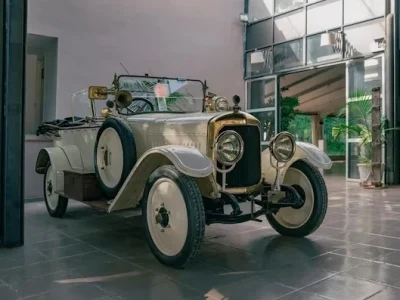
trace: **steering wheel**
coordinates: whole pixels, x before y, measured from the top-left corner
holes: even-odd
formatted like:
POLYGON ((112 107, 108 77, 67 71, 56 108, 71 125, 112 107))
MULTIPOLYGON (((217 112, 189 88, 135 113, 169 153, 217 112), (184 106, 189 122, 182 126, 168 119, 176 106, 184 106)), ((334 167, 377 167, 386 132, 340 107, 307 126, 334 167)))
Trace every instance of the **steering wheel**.
POLYGON ((148 106, 150 107, 150 111, 154 111, 154 105, 148 100, 144 98, 138 98, 133 98, 132 102, 128 107, 122 108, 118 108, 120 114, 124 115, 135 114, 135 113, 145 111, 146 106, 148 106), (125 109, 128 111, 125 113, 121 112, 125 109), (142 105, 140 105, 140 102, 142 102, 142 105))

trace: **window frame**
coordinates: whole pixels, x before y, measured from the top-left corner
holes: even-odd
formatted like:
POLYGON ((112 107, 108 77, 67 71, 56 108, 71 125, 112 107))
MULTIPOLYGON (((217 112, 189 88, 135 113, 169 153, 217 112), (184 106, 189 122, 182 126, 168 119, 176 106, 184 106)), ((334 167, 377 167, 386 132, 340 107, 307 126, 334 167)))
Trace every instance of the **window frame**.
MULTIPOLYGON (((302 5, 277 14, 275 14, 275 4, 277 0, 274 0, 274 6, 273 15, 270 17, 263 18, 253 22, 248 22, 245 26, 244 43, 243 66, 243 76, 244 80, 261 77, 267 75, 285 73, 296 70, 299 70, 311 67, 323 65, 331 63, 346 61, 352 59, 345 56, 345 39, 343 43, 341 58, 339 59, 313 64, 308 63, 307 58, 307 38, 313 36, 322 34, 326 32, 338 30, 343 34, 346 28, 356 25, 369 22, 380 19, 384 19, 386 15, 381 15, 360 21, 344 25, 344 4, 345 0, 341 0, 342 14, 342 25, 309 34, 307 31, 308 7, 320 4, 328 0, 319 0, 309 3, 307 1, 302 5), (274 67, 276 61, 272 60, 272 73, 249 76, 247 74, 247 58, 249 53, 264 50, 270 47, 273 54, 274 52, 274 47, 285 43, 289 43, 303 38, 303 65, 292 68, 281 69, 277 71, 274 67), (292 13, 298 10, 302 10, 305 15, 304 21, 305 35, 302 37, 293 38, 279 43, 275 43, 274 30, 275 18, 287 14, 292 13), (249 27, 255 24, 267 21, 267 20, 271 20, 272 32, 272 43, 256 48, 247 49, 247 32, 249 27)), ((245 0, 245 13, 249 13, 249 1, 253 0, 245 0)))

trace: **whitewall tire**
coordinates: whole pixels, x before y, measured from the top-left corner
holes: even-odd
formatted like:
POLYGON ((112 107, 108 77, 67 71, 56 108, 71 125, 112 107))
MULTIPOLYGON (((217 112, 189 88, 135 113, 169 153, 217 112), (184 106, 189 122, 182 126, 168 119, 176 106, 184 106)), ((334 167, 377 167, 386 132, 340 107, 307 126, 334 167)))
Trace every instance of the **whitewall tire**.
POLYGON ((204 236, 205 228, 205 214, 202 196, 195 180, 181 173, 173 166, 162 166, 154 171, 150 177, 143 196, 142 205, 144 225, 148 242, 152 252, 159 261, 164 264, 176 268, 183 268, 193 260, 198 252, 204 236))
POLYGON ((50 216, 57 218, 61 218, 65 215, 68 205, 68 198, 67 198, 55 193, 56 185, 56 172, 50 162, 49 162, 46 168, 44 179, 44 197, 47 210, 50 216))
POLYGON ((281 208, 276 214, 267 214, 266 217, 272 227, 279 233, 286 236, 290 236, 301 237, 309 235, 318 229, 325 217, 328 204, 328 197, 325 182, 320 172, 308 162, 305 160, 298 160, 292 164, 286 172, 283 184, 294 187, 305 202, 300 208, 290 208, 292 207, 281 208))

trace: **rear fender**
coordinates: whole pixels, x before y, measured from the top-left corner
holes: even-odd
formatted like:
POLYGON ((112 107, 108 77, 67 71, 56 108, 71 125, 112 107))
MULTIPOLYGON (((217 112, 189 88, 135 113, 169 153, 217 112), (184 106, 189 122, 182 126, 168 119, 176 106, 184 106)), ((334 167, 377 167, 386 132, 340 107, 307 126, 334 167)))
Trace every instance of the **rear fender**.
POLYGON ((218 192, 218 187, 212 175, 214 168, 212 161, 206 156, 201 153, 195 148, 180 146, 163 146, 153 148, 144 153, 128 176, 120 190, 110 206, 108 212, 116 211, 126 209, 134 208, 138 203, 141 198, 148 179, 154 170, 163 165, 174 165, 180 172, 196 179, 203 196, 211 197, 218 192))
POLYGON ((49 162, 55 170, 57 175, 55 190, 60 191, 64 189, 64 170, 83 169, 82 161, 79 150, 76 146, 66 146, 64 147, 53 147, 45 148, 41 149, 38 155, 36 162, 35 169, 36 173, 41 174, 45 174, 46 168, 49 162))
MULTIPOLYGON (((282 183, 287 170, 294 162, 300 159, 305 159, 317 168, 328 169, 332 168, 332 162, 328 155, 313 144, 302 142, 296 142, 296 150, 294 155, 291 160, 279 169, 278 178, 277 182, 282 183)), ((269 148, 268 148, 262 152, 262 176, 266 182, 271 184, 275 182, 276 176, 276 169, 271 165, 271 161, 274 166, 276 166, 276 161, 271 155, 269 148)))

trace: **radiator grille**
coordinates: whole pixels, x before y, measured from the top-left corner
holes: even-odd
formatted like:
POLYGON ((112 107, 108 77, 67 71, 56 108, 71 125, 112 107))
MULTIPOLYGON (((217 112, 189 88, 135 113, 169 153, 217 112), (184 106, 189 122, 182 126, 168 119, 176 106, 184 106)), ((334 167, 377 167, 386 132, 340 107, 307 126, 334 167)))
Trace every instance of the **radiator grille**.
MULTIPOLYGON (((242 138, 244 142, 244 151, 243 156, 232 171, 227 174, 226 180, 227 188, 232 188, 247 187, 258 184, 261 178, 261 161, 260 138, 260 132, 258 126, 252 126, 247 125, 243 126, 224 126, 219 133, 229 130, 236 131, 242 138)), ((222 174, 217 172, 217 182, 222 185, 222 174)), ((221 168, 222 166, 218 161, 218 167, 221 168)))

